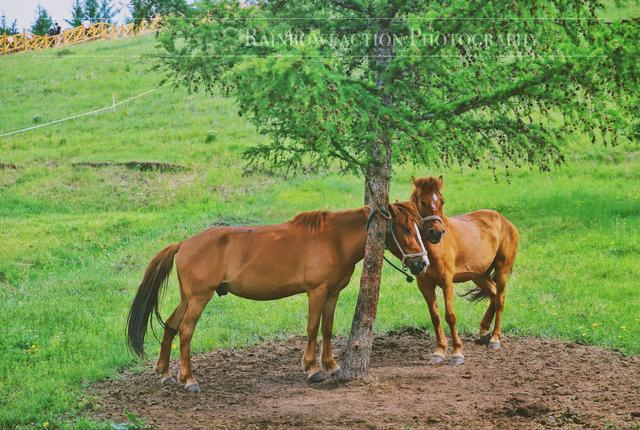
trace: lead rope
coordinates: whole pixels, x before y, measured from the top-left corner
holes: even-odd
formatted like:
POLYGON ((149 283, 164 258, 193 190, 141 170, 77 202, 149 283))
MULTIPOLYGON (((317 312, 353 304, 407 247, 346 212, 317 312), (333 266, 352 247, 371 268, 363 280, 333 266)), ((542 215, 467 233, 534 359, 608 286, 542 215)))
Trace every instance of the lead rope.
MULTIPOLYGON (((383 253, 383 258, 385 262, 386 262, 399 272, 405 276, 405 280, 409 283, 411 283, 414 281, 414 277, 404 270, 396 265, 383 253)), ((371 221, 376 211, 378 211, 386 218, 384 213, 375 207, 372 207, 367 223, 367 231, 371 221)), ((385 248, 386 251, 386 245, 385 248)), ((390 213, 389 216, 390 217, 390 213)))
POLYGON ((412 276, 407 272, 401 268, 397 266, 383 254, 383 259, 390 265, 405 276, 405 280, 409 283, 411 283, 414 281, 414 277, 412 276))

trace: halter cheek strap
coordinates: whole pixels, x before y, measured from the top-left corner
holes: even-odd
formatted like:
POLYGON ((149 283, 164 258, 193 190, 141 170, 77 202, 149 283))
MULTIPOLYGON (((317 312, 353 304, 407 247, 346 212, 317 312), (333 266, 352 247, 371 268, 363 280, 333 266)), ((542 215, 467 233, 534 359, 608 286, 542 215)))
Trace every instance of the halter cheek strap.
POLYGON ((423 243, 419 229, 416 223, 414 223, 415 230, 420 246, 421 250, 422 251, 418 253, 406 254, 400 245, 398 241, 392 228, 391 229, 391 234, 396 246, 402 255, 402 262, 404 266, 407 258, 418 257, 427 257, 427 265, 429 264, 428 259, 427 252, 423 243))
MULTIPOLYGON (((367 231, 376 211, 379 211, 385 219, 391 220, 387 229, 387 234, 391 234, 396 246, 402 255, 402 263, 406 268, 405 262, 407 258, 416 257, 422 257, 426 259, 427 267, 429 264, 428 255, 425 247, 423 243, 419 228, 415 222, 414 226, 421 249, 421 253, 409 254, 405 254, 396 237, 392 225, 392 216, 388 212, 380 210, 375 207, 372 207, 367 222, 367 231)), ((397 270, 403 274, 408 283, 413 282, 414 278, 404 270, 392 263, 387 257, 383 255, 384 260, 397 270)))

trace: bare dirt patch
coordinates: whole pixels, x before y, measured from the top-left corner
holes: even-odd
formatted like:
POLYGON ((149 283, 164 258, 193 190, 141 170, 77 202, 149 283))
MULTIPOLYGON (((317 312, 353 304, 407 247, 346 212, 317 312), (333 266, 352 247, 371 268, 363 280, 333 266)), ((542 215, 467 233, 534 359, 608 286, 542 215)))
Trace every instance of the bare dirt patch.
MULTIPOLYGON (((505 338, 501 350, 491 351, 465 338, 466 363, 460 366, 428 365, 434 341, 426 332, 412 329, 377 337, 374 346, 371 375, 368 380, 342 384, 332 380, 313 385, 306 383, 299 366, 305 338, 297 337, 239 350, 219 350, 194 357, 194 371, 204 391, 198 394, 187 394, 181 386, 162 386, 151 370, 138 374, 125 374, 121 379, 102 382, 92 387, 100 407, 96 417, 117 422, 126 421, 125 411, 144 417, 152 427, 161 429, 336 428, 376 429, 381 428, 495 429, 580 428, 640 428, 640 358, 623 356, 614 352, 572 343, 525 338, 517 339, 505 338)), ((336 352, 343 351, 345 340, 339 337, 336 342, 336 352)), ((177 362, 173 362, 175 375, 177 362)))

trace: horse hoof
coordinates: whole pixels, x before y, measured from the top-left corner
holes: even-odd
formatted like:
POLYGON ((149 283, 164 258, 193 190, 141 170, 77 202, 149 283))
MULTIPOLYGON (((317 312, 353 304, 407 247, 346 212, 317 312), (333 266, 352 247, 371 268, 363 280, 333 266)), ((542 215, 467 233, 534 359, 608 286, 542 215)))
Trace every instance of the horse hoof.
POLYGON ((431 358, 430 363, 432 365, 438 365, 443 363, 444 361, 444 357, 439 355, 433 354, 431 358))
POLYGON ((491 333, 488 333, 484 335, 479 337, 478 342, 479 344, 487 346, 490 342, 491 337, 491 333))
POLYGON ((340 371, 341 367, 342 366, 336 365, 332 368, 325 368, 325 372, 330 376, 331 376, 338 373, 340 371))
POLYGON ((170 376, 161 379, 161 384, 164 385, 175 385, 177 384, 177 380, 172 376, 170 376))
POLYGON ((490 341, 487 346, 489 350, 496 350, 500 349, 501 345, 500 346, 500 341, 490 341))
POLYGON ((199 393, 201 390, 200 385, 196 383, 194 384, 190 384, 185 386, 185 388, 188 392, 193 393, 199 393))
POLYGON ((307 378, 308 383, 316 383, 321 382, 328 378, 329 375, 326 372, 320 371, 312 375, 307 378))
POLYGON ((453 366, 460 365, 464 363, 465 361, 464 356, 452 356, 449 364, 453 366))

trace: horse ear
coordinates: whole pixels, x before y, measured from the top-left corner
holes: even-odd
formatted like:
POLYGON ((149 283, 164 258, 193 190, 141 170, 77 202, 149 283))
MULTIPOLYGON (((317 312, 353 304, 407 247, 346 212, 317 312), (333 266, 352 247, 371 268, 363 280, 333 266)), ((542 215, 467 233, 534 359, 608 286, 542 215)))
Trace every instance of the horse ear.
POLYGON ((444 180, 442 175, 441 174, 438 178, 438 185, 439 187, 437 188, 441 189, 442 188, 444 184, 444 180))
POLYGON ((397 212, 394 205, 392 204, 389 205, 389 210, 390 214, 394 217, 396 216, 397 212))
POLYGON ((413 185, 417 185, 417 178, 416 180, 415 176, 411 175, 411 180, 413 184, 413 185))

